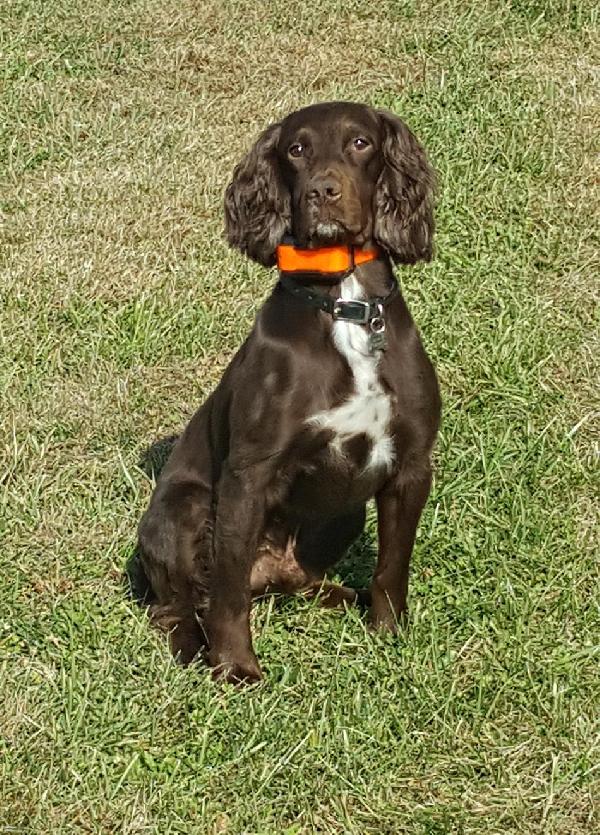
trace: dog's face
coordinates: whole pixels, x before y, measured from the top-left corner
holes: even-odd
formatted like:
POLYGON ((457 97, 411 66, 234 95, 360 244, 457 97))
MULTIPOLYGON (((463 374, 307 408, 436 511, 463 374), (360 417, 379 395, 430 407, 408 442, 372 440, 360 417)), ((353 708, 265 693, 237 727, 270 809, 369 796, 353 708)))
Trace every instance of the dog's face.
POLYGON ((291 231, 299 246, 312 247, 336 243, 363 244, 373 238, 373 207, 376 185, 383 167, 381 121, 373 111, 361 105, 338 103, 316 105, 294 113, 283 121, 277 146, 278 162, 284 182, 291 196, 291 231))
POLYGON ((228 242, 266 266, 274 264, 276 248, 286 234, 292 234, 299 246, 310 248, 341 243, 359 245, 374 241, 381 245, 395 261, 405 263, 430 258, 433 232, 432 196, 434 179, 423 149, 403 122, 391 114, 354 103, 332 102, 306 107, 267 129, 235 170, 233 179, 227 189, 225 203, 228 242))

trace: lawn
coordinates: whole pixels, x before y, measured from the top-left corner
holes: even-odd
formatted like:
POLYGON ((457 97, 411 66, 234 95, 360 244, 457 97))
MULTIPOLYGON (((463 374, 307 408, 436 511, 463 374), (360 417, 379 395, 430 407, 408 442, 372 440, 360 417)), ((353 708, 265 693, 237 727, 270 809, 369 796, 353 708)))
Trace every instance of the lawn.
MULTIPOLYGON (((0 833, 255 833, 259 835, 314 833, 591 833, 600 831, 600 627, 597 543, 598 365, 598 176, 594 164, 600 132, 600 46, 596 4, 574 0, 439 0, 325 0, 312 4, 251 0, 3 0, 0 15, 0 381, 2 404, 0 523, 0 833), (326 612, 309 601, 269 599, 255 605, 252 626, 266 681, 245 691, 213 684, 203 666, 181 669, 123 588, 122 577, 152 485, 143 456, 152 442, 177 432, 215 384, 276 277, 228 250, 222 238, 222 194, 235 162, 260 129, 297 106, 334 97, 360 100, 398 112, 422 139, 439 174, 437 253, 432 264, 399 270, 399 280, 440 376, 444 405, 434 488, 421 524, 413 562, 410 629, 398 638, 370 635, 358 612, 326 612)), ((372 515, 367 536, 340 569, 340 577, 368 578, 375 545, 372 515)))

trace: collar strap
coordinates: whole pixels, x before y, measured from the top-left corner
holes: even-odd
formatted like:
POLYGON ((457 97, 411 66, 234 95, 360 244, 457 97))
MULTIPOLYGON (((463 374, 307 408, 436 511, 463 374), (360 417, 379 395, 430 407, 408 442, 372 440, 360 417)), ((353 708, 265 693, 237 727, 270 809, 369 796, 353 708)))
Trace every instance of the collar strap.
POLYGON ((364 249, 357 246, 342 246, 324 247, 316 249, 301 249, 290 243, 283 243, 278 246, 276 251, 278 268, 280 272, 289 273, 319 273, 332 274, 350 272, 355 266, 378 259, 381 254, 378 248, 364 249))
POLYGON ((286 291, 306 304, 317 308, 331 315, 334 320, 348 321, 358 324, 369 324, 374 319, 382 317, 382 308, 389 304, 398 293, 398 284, 394 283, 389 293, 384 297, 373 297, 367 300, 346 300, 341 298, 335 299, 331 296, 319 293, 297 283, 291 275, 281 274, 279 283, 286 291))

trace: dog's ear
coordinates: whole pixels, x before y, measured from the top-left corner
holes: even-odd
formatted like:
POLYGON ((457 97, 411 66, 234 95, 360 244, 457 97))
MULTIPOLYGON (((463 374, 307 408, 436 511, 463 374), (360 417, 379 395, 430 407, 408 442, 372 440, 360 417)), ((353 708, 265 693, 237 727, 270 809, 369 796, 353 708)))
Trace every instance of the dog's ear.
POLYGON ((249 152, 234 170, 233 179, 226 189, 225 203, 226 236, 229 243, 251 258, 266 266, 274 265, 276 247, 291 227, 290 195, 280 175, 276 149, 280 134, 281 124, 274 124, 264 131, 249 152))
POLYGON ((384 163, 376 188, 374 212, 374 238, 385 248, 396 263, 412 264, 419 260, 430 260, 432 256, 432 245, 434 229, 433 208, 433 197, 435 186, 435 176, 423 149, 407 126, 397 117, 386 111, 377 111, 380 119, 383 132, 382 150, 384 163))

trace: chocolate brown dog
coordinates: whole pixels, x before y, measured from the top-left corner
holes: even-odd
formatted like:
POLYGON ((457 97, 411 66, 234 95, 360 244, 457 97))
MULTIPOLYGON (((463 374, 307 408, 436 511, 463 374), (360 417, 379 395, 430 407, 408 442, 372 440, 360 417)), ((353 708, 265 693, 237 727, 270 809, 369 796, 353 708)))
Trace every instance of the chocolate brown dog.
POLYGON ((232 360, 216 390, 194 416, 171 453, 139 529, 141 561, 152 592, 150 612, 156 623, 169 630, 172 650, 186 664, 202 651, 217 675, 234 682, 258 680, 262 675, 252 645, 249 621, 251 598, 268 590, 290 592, 320 589, 325 602, 354 601, 359 595, 351 589, 322 583, 325 571, 338 560, 363 529, 366 501, 375 496, 378 516, 379 556, 370 591, 370 620, 374 626, 394 630, 406 607, 409 563, 418 522, 431 485, 430 455, 439 425, 440 401, 436 377, 394 277, 392 263, 408 264, 431 258, 433 175, 422 148, 405 124, 392 114, 354 103, 334 102, 305 107, 267 129, 235 170, 224 201, 228 242, 265 266, 279 265, 279 280, 257 317, 250 335, 232 360))

